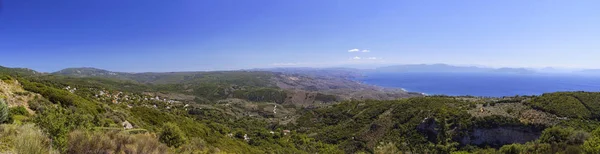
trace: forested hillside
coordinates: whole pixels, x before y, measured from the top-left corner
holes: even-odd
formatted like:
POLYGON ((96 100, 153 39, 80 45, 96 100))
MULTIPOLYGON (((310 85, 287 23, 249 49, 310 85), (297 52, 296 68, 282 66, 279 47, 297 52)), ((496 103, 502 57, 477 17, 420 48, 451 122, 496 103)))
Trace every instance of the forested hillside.
POLYGON ((582 92, 561 92, 545 94, 540 96, 522 96, 495 98, 437 96, 424 96, 399 90, 386 89, 363 84, 343 78, 305 76, 300 74, 246 71, 213 72, 153 73, 119 73, 88 68, 84 69, 70 69, 51 74, 41 73, 26 69, 17 69, 0 67, 0 153, 600 153, 600 147, 600 93, 582 92))

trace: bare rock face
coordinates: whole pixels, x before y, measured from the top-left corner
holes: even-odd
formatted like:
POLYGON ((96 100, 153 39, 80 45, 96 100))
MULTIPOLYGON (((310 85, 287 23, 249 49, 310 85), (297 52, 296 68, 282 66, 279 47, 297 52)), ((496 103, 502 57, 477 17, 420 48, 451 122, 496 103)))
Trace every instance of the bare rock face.
POLYGON ((437 130, 438 125, 437 124, 434 118, 425 118, 417 127, 417 131, 421 133, 427 137, 428 141, 435 143, 437 143, 437 137, 439 133, 437 130))
MULTIPOLYGON (((465 133, 468 135, 460 136, 454 136, 453 139, 458 142, 462 145, 475 145, 496 147, 500 147, 504 145, 516 143, 524 143, 535 140, 539 138, 541 134, 541 130, 524 126, 502 126, 494 128, 474 128, 465 133)), ((435 143, 437 142, 437 138, 439 133, 440 127, 434 118, 426 118, 416 127, 417 131, 421 133, 426 137, 428 141, 435 143)), ((456 129, 450 129, 453 130, 458 130, 456 129)))
POLYGON ((531 128, 521 127, 500 127, 498 128, 478 128, 474 129, 472 133, 470 134, 470 138, 466 138, 460 142, 463 144, 484 145, 489 145, 493 147, 500 147, 503 145, 515 143, 524 143, 538 139, 542 133, 539 131, 531 128))
POLYGON ((123 121, 125 122, 122 122, 122 127, 123 125, 124 129, 132 129, 133 128, 132 124, 127 121, 123 121))

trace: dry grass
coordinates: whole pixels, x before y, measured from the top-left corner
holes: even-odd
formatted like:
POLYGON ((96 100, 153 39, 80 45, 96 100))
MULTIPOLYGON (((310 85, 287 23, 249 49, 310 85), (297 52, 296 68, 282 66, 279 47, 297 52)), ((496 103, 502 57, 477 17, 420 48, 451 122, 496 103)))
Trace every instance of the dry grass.
POLYGON ((79 154, 80 153, 115 153, 138 154, 158 154, 167 153, 168 148, 163 144, 159 143, 155 136, 148 134, 139 134, 131 135, 124 132, 116 131, 102 132, 98 131, 94 132, 74 131, 69 134, 68 148, 67 153, 79 154))
POLYGON ((59 153, 56 151, 51 149, 49 139, 40 129, 36 127, 32 124, 27 124, 23 125, 4 125, 0 126, 0 153, 12 153, 35 154, 49 154, 59 153))

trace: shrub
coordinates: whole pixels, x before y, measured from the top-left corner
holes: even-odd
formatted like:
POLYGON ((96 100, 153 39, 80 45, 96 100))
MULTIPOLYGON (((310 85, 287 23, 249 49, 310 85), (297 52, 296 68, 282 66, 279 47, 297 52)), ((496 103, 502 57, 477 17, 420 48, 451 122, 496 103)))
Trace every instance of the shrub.
POLYGON ((590 134, 584 131, 574 131, 568 138, 568 144, 575 145, 581 145, 589 138, 590 134))
POLYGON ((399 149, 394 145, 396 144, 390 143, 380 143, 380 145, 375 148, 374 153, 377 154, 394 154, 401 153, 399 149))
POLYGON ((549 144, 545 143, 531 142, 527 142, 529 143, 526 143, 524 148, 523 153, 542 154, 547 153, 553 153, 552 148, 553 146, 549 144))
POLYGON ((189 154, 196 153, 208 153, 209 148, 208 147, 206 141, 205 141, 200 138, 194 138, 189 140, 189 143, 182 145, 179 149, 178 153, 191 153, 189 154))
POLYGON ((157 140, 155 136, 150 135, 146 134, 137 134, 132 136, 132 138, 135 142, 129 146, 126 146, 126 152, 130 153, 141 154, 159 154, 166 153, 168 148, 163 144, 162 144, 157 140))
POLYGON ((178 126, 172 123, 166 123, 163 127, 159 137, 160 142, 164 143, 170 147, 178 147, 185 143, 185 136, 178 126))
POLYGON ((7 146, 11 149, 16 153, 33 154, 38 154, 59 153, 56 151, 50 151, 51 147, 50 146, 49 138, 42 133, 40 129, 36 127, 32 124, 20 125, 11 124, 7 125, 0 125, 0 146, 7 146))
POLYGON ((512 144, 510 145, 505 145, 501 147, 499 151, 504 154, 519 154, 524 150, 524 146, 520 144, 512 144))
POLYGON ((581 146, 575 146, 571 145, 573 146, 568 146, 564 151, 565 154, 581 154, 583 152, 581 148, 579 147, 581 146))
POLYGON ((548 128, 543 131, 539 139, 540 142, 543 143, 548 143, 552 144, 563 143, 567 141, 572 134, 573 133, 573 129, 571 128, 551 127, 552 128, 548 128))
POLYGON ((39 154, 58 153, 55 151, 49 151, 50 147, 49 148, 50 145, 49 138, 45 136, 42 131, 38 129, 32 124, 27 124, 20 127, 20 133, 14 142, 14 147, 16 152, 26 154, 24 153, 31 154, 39 154))
POLYGON ((7 122, 9 119, 9 111, 8 106, 3 99, 0 99, 0 124, 7 122))
POLYGON ((5 81, 3 82, 8 82, 14 79, 10 76, 6 75, 2 74, 4 75, 0 75, 0 80, 5 81))
POLYGON ((514 111, 514 109, 512 108, 508 108, 506 111, 507 113, 512 114, 514 111))
POLYGON ((477 107, 477 105, 475 104, 469 104, 469 108, 471 108, 472 109, 477 107))
POLYGON ((77 130, 69 133, 69 137, 68 148, 67 153, 121 153, 144 154, 153 154, 166 153, 167 147, 159 142, 156 138, 150 135, 146 134, 139 134, 131 135, 124 132, 119 131, 115 131, 101 132, 102 131, 89 132, 77 130))
POLYGON ((586 140, 582 146, 583 151, 586 153, 591 154, 595 154, 600 153, 600 128, 598 128, 592 132, 591 137, 590 137, 586 140))
POLYGON ((93 118, 88 114, 83 113, 75 111, 72 111, 58 107, 59 108, 47 107, 47 108, 38 114, 37 114, 33 121, 53 139, 53 143, 58 149, 65 150, 67 143, 68 132, 77 129, 88 129, 92 127, 92 122, 93 118))
POLYGON ((27 111, 25 107, 21 106, 16 106, 18 107, 13 107, 9 109, 10 116, 11 115, 18 115, 29 116, 29 112, 27 111))
POLYGON ((21 96, 26 96, 30 94, 27 92, 14 92, 14 94, 21 96))

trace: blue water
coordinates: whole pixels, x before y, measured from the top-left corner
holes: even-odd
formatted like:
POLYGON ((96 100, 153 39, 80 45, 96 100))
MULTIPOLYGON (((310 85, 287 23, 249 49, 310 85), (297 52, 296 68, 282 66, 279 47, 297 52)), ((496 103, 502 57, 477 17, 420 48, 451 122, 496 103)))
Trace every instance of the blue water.
POLYGON ((512 74, 490 73, 372 73, 361 79, 362 83, 363 82, 384 87, 402 88, 408 91, 425 93, 430 95, 439 94, 457 96, 461 95, 484 96, 499 97, 503 96, 526 95, 539 95, 544 93, 560 91, 600 91, 600 77, 596 76, 561 75, 555 74, 512 74))

